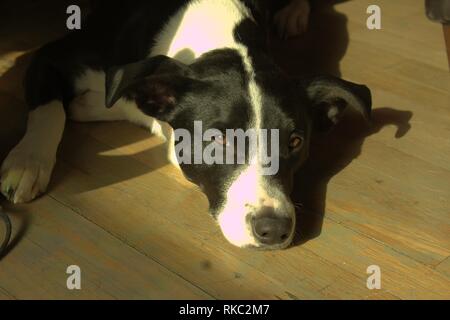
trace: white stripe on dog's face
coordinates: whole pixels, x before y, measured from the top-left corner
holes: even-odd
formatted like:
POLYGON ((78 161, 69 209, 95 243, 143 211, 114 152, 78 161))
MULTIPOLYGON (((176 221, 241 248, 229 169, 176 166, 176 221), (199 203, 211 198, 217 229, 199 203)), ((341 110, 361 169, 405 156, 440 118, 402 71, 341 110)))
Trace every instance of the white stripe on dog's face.
POLYGON ((252 208, 252 204, 254 205, 258 204, 259 192, 258 174, 256 166, 250 166, 239 175, 235 181, 234 180, 226 193, 225 203, 222 210, 217 217, 222 232, 229 242, 239 247, 242 247, 250 245, 256 246, 257 244, 252 232, 250 224, 246 220, 252 208))
MULTIPOLYGON (((258 140, 256 153, 250 156, 249 165, 237 175, 234 181, 231 182, 226 193, 225 201, 217 217, 221 230, 229 242, 239 247, 260 247, 263 245, 258 242, 254 234, 252 226, 252 219, 262 212, 264 208, 271 208, 275 214, 284 216, 292 219, 295 226, 295 208, 278 185, 271 184, 267 181, 267 177, 263 175, 263 170, 261 162, 260 155, 267 154, 267 143, 258 140)), ((263 96, 262 91, 255 79, 255 74, 250 56, 246 47, 238 45, 238 49, 242 57, 249 81, 248 86, 248 93, 252 107, 252 119, 250 127, 258 132, 258 139, 262 138, 259 133, 262 128, 263 108, 263 96)), ((294 234, 293 229, 285 243, 277 245, 281 248, 287 246, 292 240, 294 234)))
MULTIPOLYGON (((225 203, 222 210, 218 216, 218 221, 224 235, 229 242, 239 247, 252 246, 259 246, 253 234, 252 228, 249 219, 252 211, 259 207, 259 200, 263 195, 262 185, 260 175, 261 171, 258 159, 251 158, 248 163, 252 164, 240 173, 234 182, 232 182, 226 194, 225 203)), ((252 129, 261 129, 262 94, 255 80, 255 74, 253 69, 251 60, 248 54, 248 50, 245 46, 237 45, 240 54, 241 54, 249 81, 248 88, 248 92, 253 112, 251 124, 252 129)), ((257 143, 258 148, 257 152, 249 157, 258 157, 260 151, 259 149, 261 144, 257 143)))

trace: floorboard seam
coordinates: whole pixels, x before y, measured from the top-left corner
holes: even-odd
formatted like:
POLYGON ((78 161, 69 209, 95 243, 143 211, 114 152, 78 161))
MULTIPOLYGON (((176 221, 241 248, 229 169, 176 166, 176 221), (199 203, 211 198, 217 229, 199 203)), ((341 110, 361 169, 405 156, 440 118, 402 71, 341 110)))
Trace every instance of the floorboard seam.
POLYGON ((18 300, 18 298, 16 297, 7 290, 4 287, 0 286, 0 291, 9 297, 10 297, 15 300, 18 300))
POLYGON ((432 265, 429 265, 417 260, 416 259, 401 251, 396 250, 395 248, 384 242, 378 239, 372 237, 356 229, 351 228, 351 227, 346 225, 345 222, 338 222, 329 217, 325 217, 325 219, 327 219, 333 222, 333 223, 337 223, 343 227, 356 233, 361 236, 374 241, 390 249, 396 253, 404 257, 408 258, 417 263, 428 269, 436 271, 433 267, 432 265))
POLYGON ((110 231, 104 228, 100 225, 91 220, 73 208, 69 205, 58 199, 54 195, 48 194, 49 197, 60 204, 66 207, 71 211, 90 223, 91 223, 107 233, 114 238, 125 244, 133 250, 158 264, 158 265, 162 267, 169 272, 175 275, 184 281, 185 281, 205 294, 213 299, 217 300, 217 298, 213 295, 198 285, 192 282, 184 277, 176 271, 170 269, 155 258, 141 251, 124 239, 116 235, 110 231))

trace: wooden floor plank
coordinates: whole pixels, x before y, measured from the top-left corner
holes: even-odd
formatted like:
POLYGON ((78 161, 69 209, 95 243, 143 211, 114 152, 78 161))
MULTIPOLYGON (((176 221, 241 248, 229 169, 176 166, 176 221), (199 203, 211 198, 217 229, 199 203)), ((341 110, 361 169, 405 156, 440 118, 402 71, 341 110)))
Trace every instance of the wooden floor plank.
POLYGON ((4 289, 0 287, 0 300, 14 300, 17 299, 8 292, 4 289))
POLYGON ((450 278, 450 256, 448 257, 437 265, 436 268, 437 271, 440 272, 445 275, 449 278, 450 278))
POLYGON ((390 245, 418 260, 426 264, 434 265, 450 254, 450 245, 448 240, 450 228, 448 212, 449 186, 450 176, 446 171, 436 168, 431 170, 429 165, 412 158, 406 157, 394 150, 385 150, 374 142, 368 148, 371 152, 366 153, 363 159, 352 162, 352 171, 344 171, 328 185, 328 207, 331 217, 340 222, 349 225, 374 238, 390 245), (405 159, 395 163, 391 162, 385 166, 374 160, 383 155, 372 154, 376 148, 380 148, 379 154, 389 152, 395 155, 395 159, 405 159), (355 186, 359 186, 358 191, 353 190, 355 186), (350 200, 357 198, 358 202, 350 200), (412 169, 415 173, 411 174, 412 169))
POLYGON ((441 275, 430 267, 425 267, 422 263, 414 261, 407 256, 397 252, 397 247, 392 248, 388 247, 381 243, 365 236, 361 236, 350 229, 340 224, 332 223, 325 218, 322 235, 320 241, 312 241, 307 243, 305 247, 328 260, 336 263, 340 262, 340 267, 351 272, 364 272, 369 265, 376 265, 381 268, 382 280, 382 288, 402 299, 450 299, 450 278, 441 275), (328 246, 329 242, 335 244, 334 246, 328 246))
POLYGON ((5 209, 20 212, 21 218, 13 220, 13 225, 17 226, 21 225, 21 221, 29 219, 29 226, 25 236, 12 253, 3 259, 0 265, 0 286, 10 294, 19 299, 39 299, 43 298, 66 299, 84 299, 88 298, 107 299, 154 298, 169 299, 208 299, 212 297, 191 284, 115 238, 105 231, 86 220, 49 196, 45 196, 30 206, 17 206, 5 209), (81 268, 82 290, 67 290, 66 282, 68 275, 66 274, 67 266, 76 265, 81 268))
MULTIPOLYGON (((351 40, 348 47, 347 54, 350 51, 355 41, 360 41, 377 49, 387 52, 382 59, 376 60, 375 64, 382 64, 390 61, 392 56, 410 59, 420 63, 447 71, 446 61, 445 44, 442 40, 442 34, 441 27, 438 23, 434 23, 426 18, 423 1, 417 0, 414 4, 410 1, 402 1, 377 0, 375 1, 348 1, 335 5, 337 12, 344 14, 347 19, 351 40), (381 8, 382 26, 382 30, 368 30, 366 26, 366 21, 369 16, 366 12, 369 5, 377 5, 381 8)), ((367 67, 374 64, 366 60, 371 58, 371 55, 364 55, 364 59, 357 59, 355 60, 364 62, 367 67)), ((355 59, 345 56, 342 61, 351 63, 355 59)))

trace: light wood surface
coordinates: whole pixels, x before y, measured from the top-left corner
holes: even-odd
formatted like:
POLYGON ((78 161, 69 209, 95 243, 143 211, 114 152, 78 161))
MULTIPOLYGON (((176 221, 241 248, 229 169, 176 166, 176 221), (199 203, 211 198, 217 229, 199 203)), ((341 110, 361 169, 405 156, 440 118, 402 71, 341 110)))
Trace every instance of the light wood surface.
MULTIPOLYGON (((350 114, 331 136, 317 139, 312 156, 314 160, 297 178, 297 192, 307 208, 299 217, 298 235, 295 246, 285 251, 265 252, 238 249, 228 244, 207 212, 207 199, 174 168, 160 160, 163 149, 160 141, 141 129, 126 123, 70 123, 65 133, 49 193, 31 204, 16 206, 4 204, 12 214, 17 244, 7 257, 0 262, 0 299, 78 299, 87 298, 110 299, 383 299, 450 299, 450 77, 441 25, 427 21, 422 0, 360 0, 339 3, 332 9, 323 9, 312 17, 310 34, 284 43, 273 41, 274 53, 286 69, 293 74, 325 71, 340 75, 345 79, 366 84, 372 89, 374 104, 373 123, 370 129, 360 126, 350 114), (66 288, 66 267, 79 264, 82 271, 82 291, 71 291, 66 288), (366 29, 366 8, 376 3, 382 8, 382 31, 366 29), (382 273, 382 290, 368 290, 366 268, 371 265, 379 265, 382 273)), ((0 21, 0 159, 4 156, 23 134, 26 107, 22 99, 21 79, 31 50, 62 33, 61 16, 44 12, 46 0, 41 6, 20 5, 23 1, 14 1, 18 8, 0 21)))

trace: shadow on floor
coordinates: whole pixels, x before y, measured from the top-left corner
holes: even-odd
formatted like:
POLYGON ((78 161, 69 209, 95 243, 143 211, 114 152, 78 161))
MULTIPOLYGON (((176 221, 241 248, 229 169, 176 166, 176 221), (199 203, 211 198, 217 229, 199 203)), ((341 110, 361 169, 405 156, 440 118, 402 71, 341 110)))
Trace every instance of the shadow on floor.
POLYGON ((293 197, 295 201, 303 204, 303 209, 298 214, 297 236, 295 240, 295 244, 302 244, 320 235, 324 217, 326 213, 326 206, 327 186, 330 180, 360 155, 365 139, 378 132, 387 125, 393 125, 397 127, 396 138, 400 138, 407 134, 411 127, 409 122, 412 117, 412 113, 408 111, 401 111, 388 107, 373 109, 371 125, 365 124, 357 114, 348 114, 334 130, 326 136, 314 137, 311 146, 311 154, 305 165, 296 175, 296 185, 293 197))
POLYGON ((308 30, 306 33, 298 37, 284 41, 273 35, 270 41, 273 55, 278 63, 288 74, 306 76, 310 75, 327 74, 337 76, 341 76, 340 67, 340 62, 346 53, 349 41, 349 36, 347 26, 347 17, 335 10, 334 3, 344 1, 319 1, 320 5, 318 4, 311 13, 308 30))
MULTIPOLYGON (((300 245, 320 235, 326 210, 326 204, 327 186, 330 180, 360 155, 362 147, 366 138, 380 131, 384 126, 395 125, 398 129, 396 138, 401 138, 408 132, 411 126, 409 122, 412 117, 412 113, 408 111, 401 111, 389 107, 379 108, 373 106, 372 120, 370 124, 364 123, 359 115, 348 113, 333 131, 324 136, 317 136, 312 140, 310 157, 295 177, 295 187, 292 197, 294 202, 302 204, 303 208, 297 213, 298 221, 294 245, 300 245)), ((318 6, 311 16, 309 31, 300 37, 284 42, 274 39, 272 45, 274 55, 283 69, 293 76, 309 76, 321 74, 327 74, 341 77, 340 62, 347 50, 349 39, 346 16, 336 11, 332 4, 340 1, 326 3, 322 1, 322 5, 318 6)))

